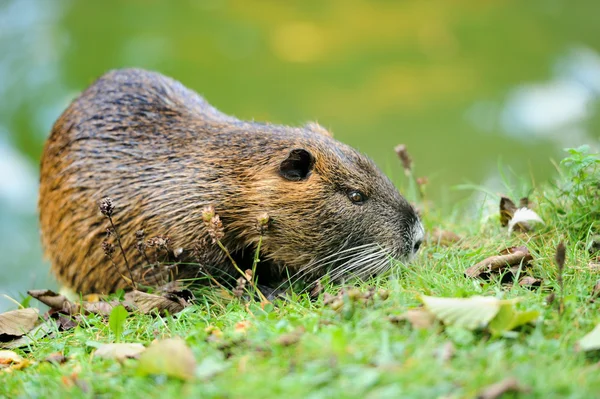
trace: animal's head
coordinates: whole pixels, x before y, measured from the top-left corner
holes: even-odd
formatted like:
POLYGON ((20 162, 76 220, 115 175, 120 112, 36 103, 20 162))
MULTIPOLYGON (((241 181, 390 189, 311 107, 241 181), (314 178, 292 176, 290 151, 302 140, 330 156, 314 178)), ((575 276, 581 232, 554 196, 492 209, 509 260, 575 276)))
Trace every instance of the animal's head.
POLYGON ((354 275, 362 278, 378 274, 388 269, 390 264, 390 257, 405 261, 411 259, 420 247, 424 234, 423 227, 414 209, 391 182, 369 158, 326 135, 302 131, 294 143, 282 151, 279 157, 270 163, 268 175, 256 188, 265 205, 265 211, 271 216, 271 225, 263 241, 264 255, 276 264, 287 267, 291 274, 297 273, 313 278, 329 273, 333 280, 354 275))

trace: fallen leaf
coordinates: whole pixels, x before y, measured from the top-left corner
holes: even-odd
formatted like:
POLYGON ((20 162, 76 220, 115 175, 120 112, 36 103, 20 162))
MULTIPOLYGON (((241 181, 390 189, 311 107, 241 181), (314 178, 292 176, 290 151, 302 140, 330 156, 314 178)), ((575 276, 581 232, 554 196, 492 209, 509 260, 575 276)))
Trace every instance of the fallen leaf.
POLYGON ((117 303, 111 303, 102 301, 98 302, 95 301, 91 302, 84 301, 80 302, 71 302, 66 296, 57 293, 51 290, 29 290, 28 294, 48 306, 53 310, 68 315, 77 315, 83 313, 88 313, 97 314, 103 316, 108 316, 117 303))
POLYGON ((340 310, 343 306, 344 302, 343 300, 343 296, 342 292, 340 292, 336 295, 332 295, 326 292, 323 295, 323 303, 326 307, 327 306, 336 311, 340 310))
POLYGON ((91 389, 89 385, 86 381, 79 379, 78 372, 74 372, 69 375, 64 375, 60 378, 62 382, 65 387, 70 388, 76 386, 85 394, 89 393, 91 389))
POLYGON ((594 302, 600 295, 600 280, 597 280, 592 290, 590 301, 594 302))
POLYGON ((488 278, 493 274, 499 274, 511 266, 523 264, 523 266, 528 265, 533 258, 527 247, 523 246, 517 247, 507 248, 498 255, 489 257, 465 270, 465 276, 474 278, 477 277, 484 278, 488 278))
POLYGON ((500 309, 496 316, 488 323, 488 328, 493 335, 500 335, 505 332, 509 331, 526 324, 534 322, 540 315, 538 311, 519 311, 514 308, 514 303, 503 303, 500 307, 500 309))
POLYGON ((413 328, 420 329, 426 329, 432 327, 435 321, 435 316, 428 311, 422 308, 416 309, 411 309, 398 316, 394 316, 390 317, 390 321, 397 324, 404 321, 410 323, 413 328))
POLYGON ((600 263, 596 262, 590 262, 588 265, 589 270, 593 272, 599 272, 600 270, 600 263))
POLYGON ((463 238, 453 232, 446 230, 442 230, 435 227, 427 236, 427 241, 433 244, 441 246, 450 246, 460 241, 463 238))
POLYGON ((597 324, 594 329, 579 340, 576 345, 576 350, 585 352, 599 350, 600 348, 600 324, 597 324))
POLYGON ((354 287, 350 287, 345 293, 351 300, 355 302, 361 298, 363 294, 359 288, 354 287))
POLYGON ((121 361, 127 359, 135 358, 139 358, 142 353, 146 350, 146 347, 140 343, 110 343, 106 344, 103 344, 98 347, 94 353, 94 357, 102 358, 107 359, 115 359, 121 361))
POLYGON ((600 253, 600 235, 596 235, 592 237, 591 237, 586 247, 590 255, 595 255, 600 253))
POLYGON ((71 315, 66 315, 59 313, 49 316, 55 320, 57 325, 61 331, 66 331, 76 327, 76 326, 80 324, 82 320, 80 315, 73 316, 71 315))
POLYGON ((0 341, 8 341, 26 334, 34 328, 38 321, 38 310, 33 308, 27 308, 23 309, 18 309, 0 314, 0 341))
POLYGON ((516 211, 511 219, 508 224, 508 234, 512 233, 513 230, 522 231, 531 231, 531 223, 544 223, 540 216, 534 211, 528 208, 521 208, 516 211))
POLYGON ((325 305, 329 305, 338 299, 341 299, 341 295, 340 294, 336 295, 333 295, 329 293, 325 292, 323 295, 323 304, 325 305))
POLYGON ((530 391, 530 388, 525 386, 521 385, 517 379, 513 377, 509 377, 494 384, 492 384, 486 387, 478 394, 477 399, 495 399, 499 398, 505 394, 510 392, 517 393, 526 393, 530 391))
POLYGON ((304 327, 298 327, 293 331, 289 333, 285 334, 282 335, 277 338, 275 342, 280 345, 285 346, 290 346, 295 344, 299 342, 302 336, 305 332, 305 331, 304 327))
POLYGON ((99 302, 82 302, 82 305, 85 311, 85 312, 95 314, 102 316, 109 316, 112 311, 114 307, 118 305, 118 302, 107 302, 101 301, 99 302))
POLYGON ((136 290, 134 290, 125 294, 125 304, 131 306, 132 306, 144 314, 155 312, 161 315, 170 314, 175 314, 179 312, 189 305, 189 302, 185 299, 174 294, 155 295, 136 290))
POLYGON ((530 201, 528 197, 522 197, 519 201, 519 208, 533 208, 533 204, 530 201))
POLYGON ((30 365, 32 363, 28 360, 23 358, 14 352, 6 350, 0 350, 0 370, 3 370, 3 372, 11 372, 14 370, 19 370, 24 368, 30 365))
POLYGON ((311 299, 312 298, 318 298, 319 295, 323 292, 323 288, 322 284, 320 280, 317 280, 313 287, 312 288, 309 295, 311 299))
POLYGON ((250 321, 246 320, 244 320, 239 322, 238 322, 235 324, 234 331, 237 333, 245 334, 252 325, 250 321))
POLYGON ((28 293, 29 295, 50 307, 52 309, 60 311, 64 313, 70 314, 74 314, 79 313, 80 306, 72 302, 65 296, 57 293, 51 290, 29 290, 28 293))
POLYGON ((510 198, 506 197, 501 197, 499 206, 500 210, 500 220, 502 227, 506 227, 513 216, 517 209, 516 205, 514 203, 510 198))
POLYGON ((542 282, 542 279, 537 278, 530 276, 523 276, 525 277, 521 278, 518 284, 523 287, 533 288, 540 287, 542 282))
POLYGON ((47 362, 55 364, 61 364, 66 363, 67 359, 62 353, 58 352, 51 354, 44 359, 45 362, 47 362))
POLYGON ((181 338, 174 338, 155 342, 142 353, 139 360, 138 372, 142 375, 158 374, 185 380, 189 380, 194 378, 196 370, 196 360, 191 350, 181 338))
POLYGON ((7 350, 0 350, 0 366, 5 366, 9 365, 23 361, 23 358, 15 352, 7 350))
POLYGON ((47 321, 37 326, 25 335, 15 340, 10 341, 6 342, 0 342, 0 347, 8 349, 12 349, 24 347, 31 345, 36 341, 44 337, 50 333, 53 329, 53 324, 52 320, 47 320, 47 321))
POLYGON ((378 289, 377 294, 378 298, 382 301, 386 301, 389 297, 389 291, 385 289, 378 289))
POLYGON ((205 332, 209 334, 209 337, 213 337, 213 339, 221 339, 223 336, 223 332, 217 327, 210 325, 205 328, 205 332))
POLYGON ((494 318, 499 311, 502 304, 512 302, 491 297, 475 296, 468 298, 444 298, 432 297, 423 295, 420 298, 428 311, 447 325, 466 328, 471 330, 484 327, 494 318))

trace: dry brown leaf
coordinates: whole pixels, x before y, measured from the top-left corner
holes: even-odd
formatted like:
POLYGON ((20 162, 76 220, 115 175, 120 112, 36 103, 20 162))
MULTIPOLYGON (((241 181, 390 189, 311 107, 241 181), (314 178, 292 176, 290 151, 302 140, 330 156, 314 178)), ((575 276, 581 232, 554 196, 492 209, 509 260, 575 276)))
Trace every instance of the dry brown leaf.
POLYGON ((245 334, 252 325, 252 323, 251 322, 247 320, 242 320, 244 321, 237 322, 234 327, 234 330, 236 333, 245 334))
MULTIPOLYGON (((590 240, 587 246, 588 251, 590 255, 600 255, 600 235, 594 235, 590 240)), ((599 257, 595 258, 598 259, 599 257)))
POLYGON ((62 382, 65 387, 70 388, 76 386, 85 394, 89 393, 91 389, 88 383, 84 380, 80 379, 77 371, 75 371, 69 375, 64 375, 60 378, 62 382))
POLYGON ((17 337, 23 336, 33 329, 37 323, 38 319, 38 310, 33 308, 28 308, 24 309, 18 309, 0 314, 0 341, 7 341, 17 337))
POLYGON ((55 364, 61 364, 65 363, 68 359, 62 353, 58 352, 51 354, 44 359, 45 362, 47 362, 55 364))
POLYGON ((29 295, 50 307, 50 308, 64 313, 71 314, 75 314, 79 313, 80 309, 79 305, 72 302, 63 295, 57 293, 51 290, 29 290, 28 293, 29 295))
POLYGON ((121 361, 130 358, 139 358, 142 352, 143 352, 147 349, 140 343, 109 343, 100 346, 94 353, 94 357, 102 358, 107 359, 115 359, 121 361))
POLYGON ((450 246, 458 242, 462 239, 459 235, 453 232, 446 230, 442 230, 435 227, 427 236, 427 241, 433 244, 443 246, 450 246))
POLYGON ((325 292, 323 296, 323 303, 324 305, 328 305, 332 303, 337 299, 341 299, 341 295, 333 295, 326 292, 325 292))
POLYGON ((473 266, 465 270, 465 276, 474 278, 477 277, 484 278, 488 278, 493 274, 499 274, 512 266, 519 266, 522 262, 525 267, 533 258, 529 251, 526 247, 522 246, 518 247, 509 248, 501 252, 500 255, 492 256, 487 258, 473 266))
POLYGON ((318 298, 318 297, 323 291, 323 287, 320 280, 317 280, 314 286, 311 290, 309 296, 310 294, 310 298, 318 298))
POLYGON ((28 360, 23 358, 14 352, 7 350, 0 350, 0 369, 4 372, 11 372, 14 370, 19 370, 24 368, 30 365, 32 363, 28 360))
POLYGON ((118 303, 114 301, 110 302, 97 301, 97 296, 88 296, 93 300, 91 301, 72 302, 66 297, 51 290, 29 290, 28 294, 51 308, 50 315, 53 311, 68 315, 75 315, 91 313, 103 316, 108 316, 112 310, 118 303))
POLYGON ((600 297, 600 280, 597 280, 592 290, 590 301, 593 302, 595 302, 598 297, 600 297))
POLYGON ((528 197, 524 197, 519 200, 519 208, 528 208, 532 209, 534 204, 532 204, 528 197))
POLYGON ((305 332, 305 331, 304 327, 298 327, 293 331, 289 333, 285 334, 282 335, 277 338, 275 342, 280 345, 285 346, 290 346, 295 344, 299 342, 302 336, 305 332))
POLYGON ((525 276, 519 280, 519 286, 521 286, 531 288, 536 288, 541 286, 542 280, 542 279, 537 278, 530 276, 525 276))
POLYGON ((518 252, 524 252, 529 253, 529 251, 527 247, 525 246, 516 246, 514 247, 509 247, 504 249, 499 252, 499 255, 503 255, 514 254, 518 252))
POLYGON ((509 377, 499 382, 486 387, 478 394, 477 399, 495 399, 499 398, 506 393, 512 392, 515 393, 526 393, 530 391, 530 388, 525 386, 521 385, 517 379, 513 377, 509 377))
POLYGON ((385 289, 378 289, 377 294, 378 298, 382 301, 386 301, 389 297, 389 291, 385 289))
POLYGON ((81 304, 85 312, 99 315, 107 317, 109 316, 114 307, 118 305, 118 302, 115 301, 111 302, 82 302, 81 304))
POLYGON ((401 322, 409 322, 413 328, 421 329, 425 329, 429 328, 433 326, 436 319, 434 315, 423 308, 419 308, 417 309, 412 309, 408 310, 404 313, 398 316, 392 316, 389 318, 392 323, 398 324, 401 322))
POLYGON ((157 312, 161 315, 170 314, 175 314, 179 312, 189 305, 189 301, 184 298, 179 296, 175 293, 166 293, 161 296, 147 293, 135 290, 125 294, 125 305, 132 306, 144 314, 148 314, 153 312, 157 312))
POLYGON ((6 366, 21 362, 23 361, 23 358, 15 352, 7 350, 0 350, 0 366, 6 366))
POLYGON ((521 231, 526 232, 532 230, 531 223, 536 223, 543 222, 539 216, 532 210, 533 204, 531 204, 528 198, 524 197, 520 199, 518 208, 510 198, 506 197, 501 197, 499 208, 500 212, 500 222, 503 227, 509 227, 509 233, 513 231, 521 231))
POLYGON ((66 331, 74 328, 82 323, 82 315, 66 315, 61 313, 55 312, 57 313, 48 313, 48 316, 56 321, 56 324, 61 331, 66 331))
POLYGON ((509 222, 512 218, 517 209, 516 205, 514 203, 510 198, 506 197, 501 197, 499 206, 500 212, 500 221, 502 226, 507 227, 509 222))
POLYGON ((589 271, 596 272, 600 272, 600 263, 594 262, 590 262, 588 265, 588 267, 589 271))
POLYGON ((204 331, 211 336, 221 339, 223 336, 223 332, 219 328, 212 325, 210 325, 206 327, 204 331))
POLYGON ((344 302, 343 301, 343 294, 341 291, 336 295, 332 295, 326 292, 323 295, 323 303, 326 307, 327 306, 336 311, 340 310, 343 306, 344 302))

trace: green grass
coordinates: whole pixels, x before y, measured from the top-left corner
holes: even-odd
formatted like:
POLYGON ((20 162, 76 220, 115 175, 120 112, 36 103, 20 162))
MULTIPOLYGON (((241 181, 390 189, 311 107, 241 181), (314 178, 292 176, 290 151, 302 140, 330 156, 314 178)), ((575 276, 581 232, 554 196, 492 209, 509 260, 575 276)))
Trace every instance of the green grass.
MULTIPOLYGON (((305 294, 263 310, 256 302, 230 301, 209 296, 200 297, 197 303, 171 318, 134 314, 126 319, 121 341, 148 344, 155 339, 182 336, 193 352, 199 365, 196 380, 184 382, 162 376, 138 376, 136 360, 117 361, 93 358, 92 353, 97 343, 114 342, 115 338, 107 320, 94 315, 86 317, 84 325, 39 341, 18 353, 34 362, 30 367, 10 373, 0 372, 0 396, 14 398, 24 397, 113 398, 123 397, 296 398, 473 398, 486 386, 513 375, 531 389, 527 397, 550 398, 554 397, 595 398, 600 391, 599 356, 574 351, 575 343, 600 322, 598 304, 590 302, 591 290, 600 275, 587 266, 593 260, 587 249, 590 236, 598 233, 600 202, 598 196, 599 158, 574 151, 561 168, 562 176, 557 184, 536 187, 532 198, 546 223, 531 234, 508 236, 495 217, 481 221, 457 212, 453 220, 432 214, 424 215, 427 230, 441 226, 463 235, 465 240, 452 248, 426 244, 414 264, 398 267, 392 278, 382 278, 364 283, 390 292, 387 300, 376 299, 365 306, 348 301, 337 311, 323 305, 323 300, 310 301, 305 294), (492 337, 487 333, 437 325, 431 329, 417 330, 406 324, 392 324, 388 318, 419 305, 418 294, 459 297, 486 295, 520 299, 519 309, 537 310, 542 314, 536 325, 523 328, 504 337, 492 337), (506 287, 497 282, 468 279, 462 274, 466 268, 506 247, 525 244, 534 256, 533 266, 527 273, 543 279, 542 288, 506 287), (554 256, 556 247, 563 239, 568 247, 564 278, 565 312, 559 316, 557 302, 546 304, 547 296, 553 291, 560 298, 554 256), (62 352, 70 359, 62 366, 40 361, 55 352, 62 352), (278 340, 300 328, 305 330, 297 343, 285 346, 278 340), (449 341, 455 346, 455 355, 449 359, 440 358, 439 352, 449 341), (248 320, 251 326, 244 332, 236 331, 236 324, 248 320), (223 336, 211 335, 209 326, 219 328, 223 336)), ((333 294, 340 287, 325 287, 333 294)))

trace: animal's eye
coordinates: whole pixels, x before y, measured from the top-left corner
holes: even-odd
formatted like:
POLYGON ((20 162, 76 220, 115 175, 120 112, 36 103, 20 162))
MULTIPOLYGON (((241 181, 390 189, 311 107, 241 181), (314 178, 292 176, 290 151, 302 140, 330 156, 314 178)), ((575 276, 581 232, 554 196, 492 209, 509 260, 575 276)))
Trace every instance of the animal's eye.
POLYGON ((349 199, 354 203, 357 204, 362 204, 365 200, 366 198, 364 194, 359 191, 355 190, 349 190, 347 194, 349 199))

